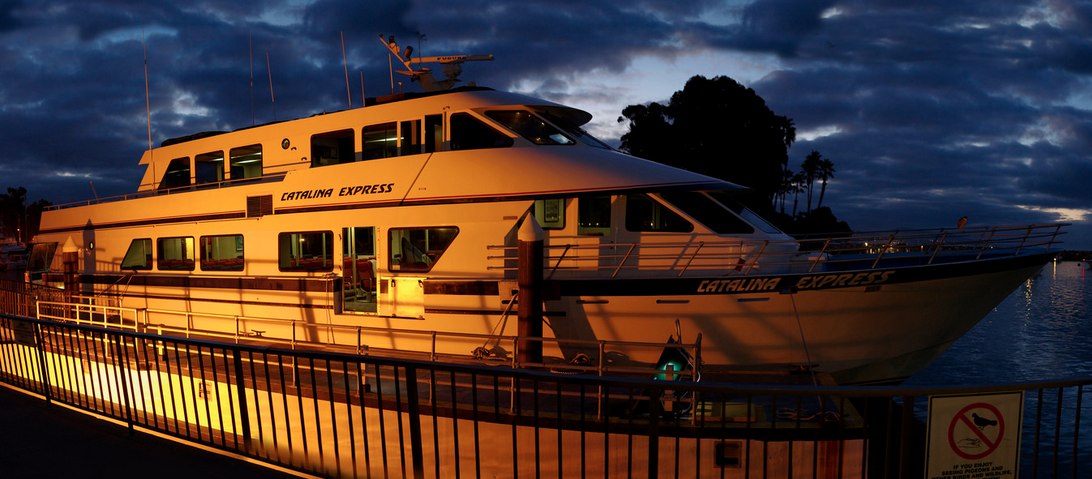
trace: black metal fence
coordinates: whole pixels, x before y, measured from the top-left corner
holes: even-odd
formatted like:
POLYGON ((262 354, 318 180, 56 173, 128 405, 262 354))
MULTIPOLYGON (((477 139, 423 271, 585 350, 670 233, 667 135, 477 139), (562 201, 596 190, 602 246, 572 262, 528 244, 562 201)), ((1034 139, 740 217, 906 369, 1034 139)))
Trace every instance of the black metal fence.
MULTIPOLYGON (((1092 379, 1001 386, 940 389, 755 385, 602 377, 495 366, 461 365, 212 342, 0 315, 0 381, 56 401, 123 421, 131 427, 151 430, 314 475, 353 477, 732 477, 925 477, 930 471, 928 405, 934 398, 1020 393, 1023 417, 1010 418, 1009 431, 1018 430, 1019 460, 1013 471, 1006 466, 1012 456, 986 465, 982 459, 967 460, 968 467, 951 469, 943 477, 1003 477, 1005 472, 1022 477, 1092 477, 1092 429, 1083 420, 1088 403, 1082 399, 1092 379)), ((981 427, 987 450, 995 446, 986 426, 981 427)), ((946 435, 959 426, 953 419, 946 435)))

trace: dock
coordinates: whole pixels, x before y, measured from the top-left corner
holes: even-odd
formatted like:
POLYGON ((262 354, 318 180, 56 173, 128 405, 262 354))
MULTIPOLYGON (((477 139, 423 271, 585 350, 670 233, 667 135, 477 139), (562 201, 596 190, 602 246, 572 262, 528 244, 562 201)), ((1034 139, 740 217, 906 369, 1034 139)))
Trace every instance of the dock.
POLYGON ((162 478, 173 477, 209 477, 207 473, 214 472, 216 477, 279 479, 309 476, 221 451, 180 443, 172 439, 140 430, 132 431, 123 423, 84 412, 55 402, 47 403, 44 398, 0 383, 0 463, 4 477, 15 479, 74 477, 96 478, 117 477, 148 471, 156 471, 148 475, 162 478))

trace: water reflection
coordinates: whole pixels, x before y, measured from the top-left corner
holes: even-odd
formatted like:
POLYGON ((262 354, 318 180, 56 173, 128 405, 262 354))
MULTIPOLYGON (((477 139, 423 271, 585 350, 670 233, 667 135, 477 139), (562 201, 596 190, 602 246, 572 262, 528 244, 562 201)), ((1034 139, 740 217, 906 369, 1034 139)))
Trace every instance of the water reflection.
MULTIPOLYGON (((1041 272, 1023 284, 934 363, 908 380, 906 384, 919 386, 976 385, 991 385, 1092 376, 1092 278, 1084 263, 1062 262, 1048 264, 1041 272)), ((1087 397, 1079 399, 1077 391, 1056 389, 1029 393, 1025 396, 1022 443, 1026 446, 1035 444, 1039 434, 1076 439, 1078 424, 1074 419, 1092 415, 1087 397)), ((1058 463, 1037 463, 1036 451, 1031 447, 1022 448, 1020 462, 1021 477, 1044 473, 1041 477, 1049 477, 1052 473, 1067 478, 1076 456, 1080 464, 1087 464, 1092 453, 1084 433, 1076 451, 1071 444, 1058 451, 1058 463)), ((915 404, 915 414, 923 422, 927 414, 924 405, 915 404)), ((1080 422, 1080 430, 1086 431, 1085 422, 1080 422)))
POLYGON ((1042 271, 1023 284, 935 362, 908 380, 911 385, 983 385, 1092 375, 1092 314, 1092 284, 1084 264, 1075 262, 1060 262, 1047 264, 1042 271))

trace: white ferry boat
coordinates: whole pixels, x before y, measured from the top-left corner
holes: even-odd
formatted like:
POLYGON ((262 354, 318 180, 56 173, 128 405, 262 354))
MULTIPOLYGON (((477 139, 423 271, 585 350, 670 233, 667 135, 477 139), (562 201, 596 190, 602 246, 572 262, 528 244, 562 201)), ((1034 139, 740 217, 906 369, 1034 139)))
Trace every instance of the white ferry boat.
POLYGON ((930 362, 1045 263, 1062 225, 915 231, 805 241, 793 239, 735 201, 738 185, 623 154, 580 129, 591 117, 585 111, 530 97, 475 86, 441 92, 397 95, 353 109, 225 132, 210 132, 167 141, 143 154, 144 176, 135 194, 59 206, 44 212, 30 261, 33 277, 132 312, 142 328, 182 334, 221 333, 230 337, 335 347, 354 347, 366 354, 421 352, 433 358, 474 355, 481 361, 513 358, 518 296, 516 248, 520 227, 541 228, 545 244, 543 362, 589 364, 596 368, 653 365, 660 359, 666 338, 685 339, 706 371, 736 368, 820 368, 842 382, 899 381, 930 362))

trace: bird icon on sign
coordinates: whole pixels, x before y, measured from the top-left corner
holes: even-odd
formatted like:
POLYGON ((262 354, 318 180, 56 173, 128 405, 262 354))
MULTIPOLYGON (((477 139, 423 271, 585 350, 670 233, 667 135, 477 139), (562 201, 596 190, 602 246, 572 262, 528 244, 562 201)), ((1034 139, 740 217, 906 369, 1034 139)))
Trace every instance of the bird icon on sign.
POLYGON ((995 419, 990 419, 980 416, 976 413, 972 413, 972 419, 975 426, 982 430, 989 426, 997 426, 999 422, 995 419))

